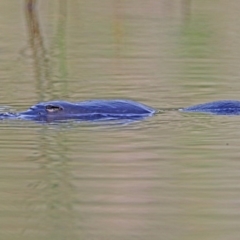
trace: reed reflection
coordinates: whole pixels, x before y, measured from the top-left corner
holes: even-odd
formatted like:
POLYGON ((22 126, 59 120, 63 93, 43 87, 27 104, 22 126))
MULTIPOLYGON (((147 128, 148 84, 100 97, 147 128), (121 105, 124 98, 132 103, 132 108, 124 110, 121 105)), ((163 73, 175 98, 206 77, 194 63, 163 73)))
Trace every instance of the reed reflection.
POLYGON ((49 73, 49 62, 47 56, 47 51, 44 45, 44 40, 41 32, 39 20, 37 14, 37 9, 36 11, 37 5, 37 1, 35 0, 26 0, 26 5, 25 10, 27 22, 29 39, 29 47, 31 51, 32 55, 33 66, 33 70, 35 74, 36 82, 36 90, 38 94, 38 101, 41 101, 46 99, 46 94, 47 84, 46 84, 49 80, 48 71, 49 73))
POLYGON ((58 1, 58 7, 57 18, 54 23, 56 26, 56 30, 53 39, 44 39, 44 35, 42 31, 40 22, 39 13, 36 0, 26 0, 25 9, 27 23, 28 29, 29 42, 28 44, 32 54, 31 54, 36 83, 36 89, 38 101, 44 101, 56 99, 62 99, 68 97, 67 86, 67 73, 66 50, 66 33, 67 5, 67 1, 58 1), (48 47, 46 43, 46 42, 49 42, 48 47))

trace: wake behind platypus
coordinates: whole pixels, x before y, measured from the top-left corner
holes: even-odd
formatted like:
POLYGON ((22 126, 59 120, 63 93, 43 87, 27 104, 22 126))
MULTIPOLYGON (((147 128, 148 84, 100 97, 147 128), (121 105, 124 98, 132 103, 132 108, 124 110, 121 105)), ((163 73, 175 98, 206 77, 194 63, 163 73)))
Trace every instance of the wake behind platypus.
MULTIPOLYGON (((48 122, 72 120, 83 121, 87 121, 132 120, 132 121, 139 120, 152 116, 160 111, 160 109, 155 109, 146 105, 130 100, 121 100, 116 99, 112 100, 103 100, 95 99, 97 100, 92 100, 80 102, 52 101, 39 103, 22 112, 16 113, 0 113, 0 119, 18 119, 31 120, 41 122, 48 122)), ((179 110, 183 112, 193 112, 206 113, 218 115, 240 115, 240 101, 232 100, 221 100, 192 106, 180 109, 179 110)))

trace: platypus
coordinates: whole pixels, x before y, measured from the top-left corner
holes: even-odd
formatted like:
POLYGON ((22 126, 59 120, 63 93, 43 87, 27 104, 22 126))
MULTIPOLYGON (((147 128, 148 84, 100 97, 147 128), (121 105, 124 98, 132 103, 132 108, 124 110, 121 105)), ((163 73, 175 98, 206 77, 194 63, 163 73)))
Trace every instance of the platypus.
MULTIPOLYGON (((65 120, 91 121, 106 120, 140 120, 152 116, 160 111, 160 109, 156 109, 135 101, 119 99, 107 100, 96 99, 81 102, 53 101, 45 102, 41 102, 31 107, 26 111, 15 113, 0 113, 0 119, 21 119, 38 121, 43 122, 51 122, 65 120)), ((206 113, 218 115, 240 115, 240 101, 232 100, 221 100, 219 101, 210 102, 179 109, 179 111, 186 112, 193 112, 206 113)))

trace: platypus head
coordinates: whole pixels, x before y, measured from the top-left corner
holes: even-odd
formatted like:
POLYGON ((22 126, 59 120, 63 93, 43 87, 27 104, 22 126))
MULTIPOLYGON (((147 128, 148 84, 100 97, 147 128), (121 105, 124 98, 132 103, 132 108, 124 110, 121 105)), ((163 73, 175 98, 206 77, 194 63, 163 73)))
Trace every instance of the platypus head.
POLYGON ((77 115, 81 113, 81 110, 77 104, 71 103, 63 101, 51 101, 49 102, 45 102, 39 103, 31 107, 26 111, 22 112, 19 113, 19 118, 32 120, 39 121, 44 121, 49 122, 62 120, 73 119, 77 118, 77 115))

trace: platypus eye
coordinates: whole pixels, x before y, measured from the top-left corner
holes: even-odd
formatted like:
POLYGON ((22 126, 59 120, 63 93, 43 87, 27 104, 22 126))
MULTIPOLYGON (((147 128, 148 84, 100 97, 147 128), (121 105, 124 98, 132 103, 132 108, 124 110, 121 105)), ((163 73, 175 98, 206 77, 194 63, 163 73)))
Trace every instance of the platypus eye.
POLYGON ((47 105, 46 108, 47 112, 51 113, 56 112, 63 110, 63 108, 59 106, 53 105, 47 105))

